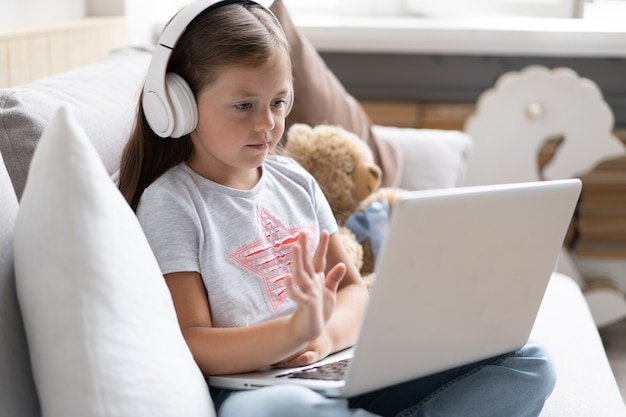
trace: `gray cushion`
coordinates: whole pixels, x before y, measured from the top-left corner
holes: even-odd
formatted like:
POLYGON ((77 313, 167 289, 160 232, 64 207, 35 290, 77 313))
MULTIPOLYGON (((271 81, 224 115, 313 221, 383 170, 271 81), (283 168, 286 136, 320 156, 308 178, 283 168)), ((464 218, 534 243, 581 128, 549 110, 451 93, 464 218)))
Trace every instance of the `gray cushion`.
POLYGON ((113 52, 104 58, 89 66, 43 79, 27 85, 0 90, 0 150, 18 198, 20 198, 25 184, 32 155, 41 135, 58 107, 63 104, 69 107, 89 136, 110 174, 118 170, 121 151, 130 131, 135 116, 138 97, 151 55, 150 51, 134 48, 124 48, 113 52))
POLYGON ((15 220, 18 208, 18 203, 5 167, 0 159, 0 401, 1 415, 6 416, 33 417, 40 415, 38 401, 32 376, 27 344, 20 311, 17 301, 13 260, 13 244, 12 239, 15 220))

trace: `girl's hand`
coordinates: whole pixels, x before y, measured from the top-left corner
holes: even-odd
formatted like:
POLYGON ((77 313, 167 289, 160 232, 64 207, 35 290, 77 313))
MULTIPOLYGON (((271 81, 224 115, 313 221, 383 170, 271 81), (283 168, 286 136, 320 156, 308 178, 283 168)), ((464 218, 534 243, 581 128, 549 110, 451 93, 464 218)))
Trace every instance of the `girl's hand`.
POLYGON ((296 354, 281 362, 278 366, 288 368, 299 367, 309 365, 323 359, 332 353, 332 345, 327 332, 324 332, 321 337, 318 338, 296 354))
POLYGON ((326 230, 321 233, 319 244, 312 259, 308 255, 306 232, 300 232, 298 240, 293 249, 291 272, 286 278, 286 288, 289 296, 299 306, 291 318, 293 333, 296 338, 306 345, 318 338, 323 333, 327 323, 333 313, 336 301, 338 286, 346 271, 346 267, 342 262, 336 265, 325 275, 327 248, 328 250, 329 235, 326 230))

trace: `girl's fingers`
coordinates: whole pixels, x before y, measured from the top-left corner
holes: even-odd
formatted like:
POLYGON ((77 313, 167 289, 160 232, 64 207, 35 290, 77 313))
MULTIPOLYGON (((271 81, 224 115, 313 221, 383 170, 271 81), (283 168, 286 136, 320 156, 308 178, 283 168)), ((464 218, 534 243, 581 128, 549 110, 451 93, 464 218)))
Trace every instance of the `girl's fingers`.
POLYGON ((339 263, 333 267, 329 272, 326 277, 325 284, 326 288, 336 294, 338 290, 339 284, 343 278, 347 270, 345 263, 339 263))
POLYGON ((322 231, 319 243, 311 259, 308 247, 308 238, 306 232, 300 232, 296 243, 292 248, 291 272, 286 275, 286 290, 288 295, 298 306, 296 323, 310 341, 319 337, 334 308, 338 286, 346 271, 346 265, 342 263, 336 265, 325 275, 326 255, 329 244, 329 235, 327 231, 322 231))
POLYGON ((291 271, 291 284, 298 287, 292 289, 299 294, 299 299, 302 299, 303 294, 309 290, 311 283, 307 276, 309 274, 304 270, 307 263, 306 254, 306 245, 304 248, 302 245, 303 240, 300 234, 298 241, 293 247, 291 271))
MULTIPOLYGON (((309 257, 308 244, 308 238, 306 232, 299 232, 297 243, 293 246, 291 272, 286 280, 288 293, 291 298, 298 303, 302 303, 307 301, 311 292, 316 285, 322 285, 322 283, 315 280, 324 278, 324 273, 326 262, 326 255, 329 243, 329 233, 325 230, 321 232, 319 244, 311 261, 309 257)), ((334 266, 326 277, 323 284, 326 288, 336 294, 339 283, 345 274, 346 268, 344 264, 339 264, 334 266)))
POLYGON ((308 274, 310 278, 314 278, 315 271, 311 263, 309 258, 308 241, 308 237, 307 232, 301 231, 298 236, 298 240, 296 246, 299 246, 300 251, 299 252, 300 267, 301 267, 304 273, 308 274))
POLYGON ((288 295, 292 300, 298 304, 303 304, 306 300, 303 293, 301 292, 299 287, 294 281, 294 277, 292 274, 288 274, 285 278, 286 290, 288 295))
POLYGON ((302 266, 302 260, 300 255, 302 251, 298 243, 293 246, 291 272, 285 277, 286 281, 286 287, 287 293, 292 300, 298 304, 306 302, 307 297, 305 293, 307 290, 309 283, 301 270, 302 266))
POLYGON ((329 236, 328 231, 324 230, 321 233, 319 243, 313 258, 313 268, 317 271, 323 272, 326 267, 326 256, 328 248, 329 242, 329 236))

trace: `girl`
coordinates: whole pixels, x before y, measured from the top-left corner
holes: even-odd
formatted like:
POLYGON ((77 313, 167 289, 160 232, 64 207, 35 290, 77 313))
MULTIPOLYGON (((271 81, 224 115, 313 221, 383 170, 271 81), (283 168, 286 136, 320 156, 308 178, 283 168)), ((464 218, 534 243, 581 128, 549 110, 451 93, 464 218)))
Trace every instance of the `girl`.
MULTIPOLYGON (((368 297, 366 288, 340 242, 331 209, 314 179, 290 159, 271 154, 281 139, 293 98, 289 45, 279 23, 267 8, 250 1, 225 1, 212 5, 195 17, 173 48, 166 68, 190 86, 195 120, 179 139, 160 138, 152 129, 161 122, 146 117, 146 100, 139 105, 137 121, 122 158, 119 188, 136 212, 158 261, 173 299, 182 332, 199 367, 205 375, 243 372, 278 364, 289 367, 309 364, 354 344, 368 297)), ((219 416, 453 416, 537 416, 554 384, 552 365, 538 346, 528 345, 519 351, 345 400, 324 398, 310 390, 289 385, 242 392, 211 389, 219 416)))

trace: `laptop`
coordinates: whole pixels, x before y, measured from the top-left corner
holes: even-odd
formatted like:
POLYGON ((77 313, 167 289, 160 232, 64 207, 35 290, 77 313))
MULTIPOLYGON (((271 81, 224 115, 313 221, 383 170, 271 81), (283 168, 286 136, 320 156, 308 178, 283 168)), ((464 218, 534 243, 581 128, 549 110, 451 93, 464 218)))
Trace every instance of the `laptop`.
POLYGON ((581 180, 574 179, 410 192, 394 205, 388 231, 377 259, 375 281, 356 344, 350 349, 336 353, 315 364, 303 368, 267 369, 250 373, 209 377, 209 384, 216 387, 242 390, 287 383, 304 385, 328 397, 350 397, 518 349, 527 342, 581 191, 581 180), (340 380, 323 380, 320 366, 342 359, 346 375, 340 380))

